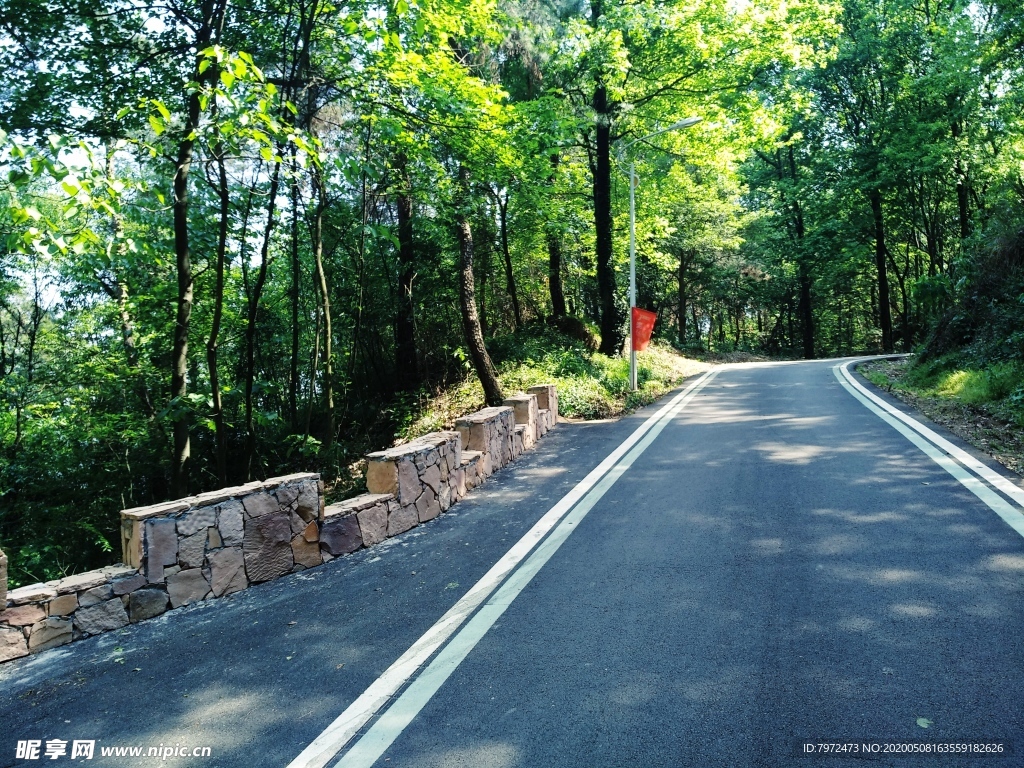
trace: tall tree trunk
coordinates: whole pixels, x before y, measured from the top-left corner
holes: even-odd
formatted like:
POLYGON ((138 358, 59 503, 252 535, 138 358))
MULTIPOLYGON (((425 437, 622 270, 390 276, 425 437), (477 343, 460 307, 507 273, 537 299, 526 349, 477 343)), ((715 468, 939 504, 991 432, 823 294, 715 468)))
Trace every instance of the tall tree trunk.
POLYGON ((249 303, 245 337, 246 347, 245 393, 246 459, 246 480, 251 482, 256 446, 256 439, 253 415, 253 398, 255 374, 255 342, 259 305, 268 274, 270 243, 275 221, 276 200, 278 191, 281 162, 275 162, 268 195, 267 218, 261 250, 260 264, 249 303))
POLYGON ((593 106, 597 120, 595 128, 596 138, 595 154, 592 167, 595 233, 596 269, 600 316, 601 343, 600 351, 608 356, 618 355, 623 345, 622 321, 615 300, 615 277, 613 259, 613 224, 611 200, 611 164, 610 160, 611 138, 610 113, 606 90, 603 84, 598 84, 594 91, 593 106))
POLYGON ((395 162, 399 185, 397 196, 397 209, 399 252, 398 306, 395 323, 396 367, 398 386, 402 391, 415 391, 421 384, 418 368, 418 358, 415 339, 415 325, 413 287, 415 272, 415 248, 413 240, 413 200, 411 194, 411 183, 408 173, 406 156, 400 153, 395 162))
MULTIPOLYGON (((194 90, 187 98, 186 119, 182 138, 178 145, 173 184, 173 230, 177 284, 176 308, 172 355, 171 398, 178 401, 173 423, 172 494, 176 496, 187 496, 189 484, 190 454, 190 419, 183 402, 187 394, 188 372, 188 343, 194 291, 189 236, 188 203, 188 178, 194 154, 195 133, 198 129, 201 112, 200 94, 194 90)), ((203 0, 200 24, 196 32, 195 50, 202 52, 211 44, 216 23, 215 14, 224 12, 214 0, 203 0)), ((201 54, 197 54, 194 79, 201 82, 204 78, 198 67, 201 54)))
MULTIPOLYGON (((546 228, 546 240, 549 259, 548 269, 549 275, 549 291, 552 308, 552 313, 555 318, 566 316, 566 305, 561 274, 562 270, 562 254, 560 238, 557 230, 550 223, 546 228)), ((555 181, 557 167, 559 163, 559 157, 558 153, 553 153, 550 159, 552 171, 548 182, 553 185, 555 181)))
POLYGON ((333 371, 332 328, 329 290, 323 265, 323 217, 328 201, 319 169, 314 169, 313 184, 317 199, 312 232, 316 279, 319 290, 324 322, 324 381, 323 385, 325 418, 325 434, 322 447, 325 454, 332 447, 336 429, 333 381, 333 371))
POLYGON ((460 301, 463 326, 472 361, 484 391, 486 403, 490 406, 498 406, 503 403, 504 397, 492 362, 486 349, 476 307, 473 265, 473 246, 472 233, 468 218, 468 209, 470 202, 468 169, 460 165, 459 174, 460 195, 457 217, 457 234, 460 250, 460 301))
POLYGON ((677 331, 678 343, 681 347, 685 347, 686 343, 687 327, 687 320, 686 316, 687 308, 687 277, 689 262, 684 251, 680 255, 679 265, 677 273, 677 286, 678 304, 677 317, 678 321, 677 326, 677 331))
POLYGON ((802 258, 799 267, 799 285, 798 314, 800 321, 802 337, 803 355, 806 360, 815 358, 814 341, 814 321, 811 297, 811 287, 812 283, 806 263, 802 258))
POLYGON ((212 414, 215 430, 217 474, 221 487, 228 485, 227 472, 226 431, 224 419, 222 396, 219 378, 218 359, 219 334, 223 316, 224 276, 229 218, 229 188, 222 146, 218 143, 214 150, 218 174, 219 215, 217 248, 215 258, 215 275, 214 306, 210 334, 207 341, 206 354, 211 387, 212 403, 212 414))
POLYGON ((298 425, 299 354, 300 350, 299 316, 300 280, 301 273, 299 251, 299 205, 297 147, 292 145, 291 152, 292 178, 290 182, 291 214, 291 326, 291 345, 289 383, 289 422, 293 431, 297 431, 298 425))
POLYGON ((884 353, 890 353, 894 351, 890 302, 889 295, 883 213, 880 189, 872 189, 869 194, 873 217, 875 246, 875 255, 878 291, 879 321, 882 332, 882 345, 884 353))
POLYGON ((508 240, 507 214, 508 194, 502 200, 500 193, 496 193, 495 198, 499 213, 500 238, 504 260, 506 279, 506 289, 512 302, 515 327, 518 328, 522 326, 523 320, 513 269, 508 240))

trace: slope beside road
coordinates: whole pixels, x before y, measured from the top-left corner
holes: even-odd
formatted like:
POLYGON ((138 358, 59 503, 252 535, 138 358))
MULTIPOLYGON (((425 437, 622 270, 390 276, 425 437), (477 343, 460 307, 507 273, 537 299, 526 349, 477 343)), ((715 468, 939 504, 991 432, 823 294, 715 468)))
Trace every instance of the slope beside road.
POLYGON ((854 394, 833 360, 807 363, 728 366, 650 409, 613 423, 562 425, 534 452, 495 477, 446 515, 380 547, 317 569, 0 668, 0 765, 37 765, 15 757, 19 740, 94 740, 97 764, 145 765, 148 759, 101 756, 100 746, 209 746, 209 757, 147 758, 167 765, 634 766, 709 766, 860 765, 865 757, 884 765, 1018 765, 1024 758, 1024 719, 1019 701, 1024 675, 1024 540, 1015 528, 1017 482, 995 466, 996 481, 967 465, 984 460, 939 429, 934 434, 967 458, 910 429, 938 454, 932 457, 892 425, 908 423, 854 394), (589 475, 591 479, 544 534, 432 655, 412 666, 395 695, 379 703, 354 737, 338 744, 323 734, 523 537, 589 475), (925 758, 885 750, 931 749, 925 758), (309 757, 317 739, 331 746, 309 757))

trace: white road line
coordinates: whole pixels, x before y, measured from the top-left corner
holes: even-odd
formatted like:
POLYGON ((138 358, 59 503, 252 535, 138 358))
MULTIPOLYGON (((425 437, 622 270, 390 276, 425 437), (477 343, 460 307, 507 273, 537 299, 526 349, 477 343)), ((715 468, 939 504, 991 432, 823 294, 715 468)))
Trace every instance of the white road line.
POLYGON ((856 381, 847 369, 852 360, 841 367, 844 375, 853 387, 897 418, 905 423, 1008 497, 1024 508, 1024 491, 1005 477, 994 471, 988 466, 911 417, 893 407, 869 391, 856 381))
MULTIPOLYGON (((601 488, 601 493, 590 502, 590 507, 625 469, 618 468, 621 459, 628 467, 673 417, 718 373, 716 369, 704 374, 649 418, 553 507, 455 604, 308 746, 289 764, 287 768, 323 768, 342 750, 361 728, 375 716, 457 630, 550 531, 578 505, 583 508, 591 494, 601 488), (605 476, 615 477, 605 486, 605 476)), ((432 666, 431 676, 421 675, 419 679, 434 680, 440 668, 432 666)), ((386 721, 391 712, 382 716, 377 722, 386 721)), ((436 685, 443 683, 450 671, 436 685)))
POLYGON ((847 369, 848 363, 832 366, 834 374, 840 383, 856 399, 902 434, 996 513, 1020 535, 1024 538, 1024 514, 1000 496, 984 482, 955 461, 955 457, 988 481, 987 474, 999 478, 1020 494, 1020 490, 986 466, 923 425, 869 392, 853 378, 847 369), (984 475, 971 465, 976 465, 987 471, 984 475), (961 455, 970 460, 970 464, 962 460, 961 455))

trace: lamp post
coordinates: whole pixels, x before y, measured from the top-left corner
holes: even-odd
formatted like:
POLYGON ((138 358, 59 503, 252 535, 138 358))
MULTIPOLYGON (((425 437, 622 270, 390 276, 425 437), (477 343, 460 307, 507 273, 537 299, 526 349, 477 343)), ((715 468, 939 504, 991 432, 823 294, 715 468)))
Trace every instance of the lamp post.
MULTIPOLYGON (((629 251, 630 278, 629 287, 630 317, 630 367, 629 378, 631 391, 637 391, 637 378, 636 351, 633 343, 634 337, 634 328, 633 309, 636 305, 635 244, 635 189, 636 183, 635 160, 631 160, 629 170, 629 204, 630 208, 629 251)), ((632 141, 625 145, 619 152, 620 159, 627 150, 635 144, 661 134, 690 127, 701 121, 702 117, 690 117, 679 121, 668 127, 648 134, 632 141)))

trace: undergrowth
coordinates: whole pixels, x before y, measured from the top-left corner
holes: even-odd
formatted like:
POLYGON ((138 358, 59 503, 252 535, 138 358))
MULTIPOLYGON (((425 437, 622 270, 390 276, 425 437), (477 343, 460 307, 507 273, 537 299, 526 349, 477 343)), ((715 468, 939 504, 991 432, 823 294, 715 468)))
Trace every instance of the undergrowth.
MULTIPOLYGON (((576 419, 597 419, 613 417, 651 403, 679 384, 684 378, 708 369, 709 364, 684 357, 667 345, 655 342, 645 351, 638 354, 638 392, 629 391, 629 361, 627 357, 613 358, 588 350, 584 343, 545 325, 534 324, 508 336, 491 340, 489 350, 495 362, 502 387, 507 396, 537 384, 552 383, 557 386, 560 416, 576 419)), ((411 409, 397 435, 398 440, 407 440, 429 432, 453 427, 455 418, 484 406, 482 388, 473 373, 467 370, 467 376, 462 382, 429 398, 414 413, 411 409)))
POLYGON ((886 388, 905 391, 918 396, 984 407, 993 415, 1024 428, 1024 362, 1014 360, 980 363, 957 353, 951 353, 922 361, 914 359, 898 364, 862 366, 861 371, 872 383, 886 388))

